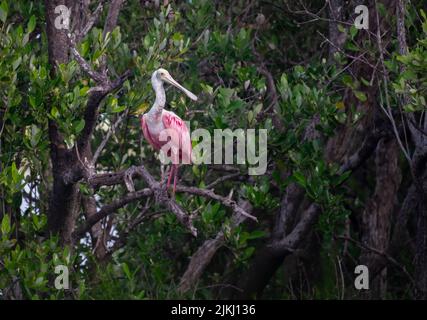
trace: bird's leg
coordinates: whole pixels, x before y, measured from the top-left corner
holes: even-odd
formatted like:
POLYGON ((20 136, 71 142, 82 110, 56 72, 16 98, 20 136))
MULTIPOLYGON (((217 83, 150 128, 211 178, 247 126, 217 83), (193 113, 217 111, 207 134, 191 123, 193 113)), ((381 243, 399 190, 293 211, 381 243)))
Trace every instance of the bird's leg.
POLYGON ((169 171, 169 175, 166 189, 169 189, 171 181, 172 176, 174 171, 174 166, 176 166, 172 164, 170 169, 169 171))
POLYGON ((161 176, 160 184, 163 185, 165 178, 165 165, 161 164, 160 166, 161 176))
POLYGON ((173 193, 173 197, 175 197, 176 186, 177 180, 178 166, 176 164, 172 165, 174 166, 174 178, 173 193))
POLYGON ((168 183, 166 182, 172 180, 169 178, 171 171, 171 165, 162 165, 161 168, 161 177, 160 184, 163 189, 166 185, 168 183))

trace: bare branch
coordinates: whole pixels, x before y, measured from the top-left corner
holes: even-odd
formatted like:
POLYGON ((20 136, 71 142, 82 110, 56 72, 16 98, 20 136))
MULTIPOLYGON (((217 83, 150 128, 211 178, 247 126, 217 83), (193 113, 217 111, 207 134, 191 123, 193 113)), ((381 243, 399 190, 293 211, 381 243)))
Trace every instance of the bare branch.
POLYGON ((103 10, 103 6, 105 2, 105 0, 100 0, 97 7, 93 13, 89 16, 85 25, 79 32, 77 36, 77 42, 81 41, 88 33, 92 28, 97 21, 99 17, 103 10))
MULTIPOLYGON (((281 255, 284 252, 290 252, 294 251, 305 237, 311 226, 317 219, 320 213, 320 209, 317 204, 313 203, 308 208, 303 214, 302 217, 291 232, 280 239, 277 231, 275 235, 276 239, 268 246, 276 253, 281 255)), ((340 166, 338 173, 341 174, 349 170, 353 170, 359 167, 369 156, 372 150, 374 150, 382 134, 379 133, 367 138, 359 150, 354 153, 345 163, 340 166)), ((287 205, 286 200, 281 205, 287 205)), ((297 192, 293 197, 298 197, 297 192)), ((289 210, 295 211, 295 207, 289 210)), ((285 211, 285 208, 281 209, 285 211)), ((285 231, 287 230, 281 229, 285 231)))
MULTIPOLYGON (((142 178, 148 185, 149 189, 144 189, 143 193, 137 192, 139 196, 127 198, 130 202, 120 202, 121 206, 145 196, 154 195, 157 203, 162 204, 176 215, 179 221, 189 229, 193 235, 197 235, 197 231, 192 224, 192 217, 186 214, 183 210, 175 201, 175 200, 168 197, 167 193, 148 171, 147 171, 143 165, 137 167, 133 167, 116 173, 106 173, 92 176, 87 179, 87 181, 92 187, 97 188, 101 186, 110 186, 124 183, 127 185, 133 185, 132 178, 142 178)), ((257 222, 257 218, 248 213, 233 200, 228 197, 226 197, 215 194, 213 190, 201 189, 179 185, 175 188, 177 192, 183 192, 208 198, 221 202, 225 206, 231 208, 236 214, 244 216, 257 222)), ((103 214, 107 215, 113 212, 111 211, 106 212, 104 209, 103 214)), ((128 196, 135 194, 131 192, 128 196)), ((97 217, 103 217, 101 214, 97 217)), ((129 190, 133 190, 132 186, 129 190)))
POLYGON ((359 61, 370 66, 372 69, 376 69, 376 67, 370 63, 367 59, 363 57, 364 54, 357 56, 356 56, 349 54, 339 47, 324 35, 321 32, 317 31, 317 32, 327 43, 333 47, 339 52, 347 57, 352 59, 353 60, 359 61))
POLYGON ((110 5, 109 8, 108 14, 105 23, 103 33, 104 40, 107 34, 107 33, 112 32, 115 27, 116 27, 118 19, 119 14, 122 6, 125 0, 112 0, 110 5))
POLYGON ((313 203, 309 207, 304 213, 302 217, 291 233, 280 240, 272 242, 269 246, 277 254, 281 254, 284 252, 292 252, 296 250, 301 242, 305 237, 310 228, 314 223, 318 217, 320 213, 320 209, 317 204, 313 203))
POLYGON ((92 79, 97 83, 102 83, 105 85, 109 81, 107 77, 105 75, 93 70, 89 63, 81 56, 76 47, 75 38, 74 40, 74 35, 70 34, 67 34, 68 41, 70 48, 71 52, 72 52, 75 59, 84 72, 86 72, 89 76, 92 79))
POLYGON ((384 113, 390 121, 396 138, 400 148, 408 162, 411 166, 411 158, 409 152, 405 147, 400 137, 399 131, 398 131, 395 119, 394 119, 390 103, 390 100, 388 92, 388 72, 385 66, 384 59, 384 48, 382 44, 382 40, 380 32, 380 28, 379 21, 378 12, 376 12, 376 18, 378 27, 377 28, 377 43, 380 55, 380 59, 383 70, 383 80, 385 97, 385 101, 386 109, 382 104, 381 100, 380 106, 384 113))
POLYGON ((342 174, 350 170, 354 170, 358 168, 367 158, 371 156, 372 153, 375 149, 380 139, 385 136, 384 132, 379 131, 373 134, 368 135, 364 141, 361 147, 353 154, 349 157, 345 163, 341 165, 338 171, 338 174, 342 174))
MULTIPOLYGON (((97 221, 89 230, 92 242, 92 247, 93 251, 98 259, 101 260, 104 258, 107 251, 107 246, 106 244, 108 240, 103 237, 106 231, 103 227, 101 221, 97 221)), ((84 210, 85 218, 88 219, 97 213, 96 208, 96 199, 92 196, 82 196, 81 200, 82 202, 82 206, 84 210)))
MULTIPOLYGON (((130 183, 133 177, 140 177, 147 183, 149 188, 128 194, 124 202, 116 202, 121 207, 130 202, 145 196, 154 195, 156 202, 157 203, 162 205, 175 214, 177 218, 183 225, 187 227, 193 236, 197 236, 197 229, 193 226, 192 221, 193 218, 186 213, 176 201, 168 196, 167 190, 163 189, 160 183, 156 181, 143 165, 136 167, 132 167, 119 173, 105 174, 90 177, 87 179, 89 184, 98 188, 101 185, 113 185, 122 183, 127 181, 126 185, 133 185, 134 182, 130 183)), ((109 210, 103 213, 107 215, 113 212, 116 207, 113 207, 113 211, 109 210)), ((131 191, 134 187, 130 187, 131 191)))
POLYGON ((233 173, 220 177, 208 185, 207 184, 206 189, 211 189, 215 187, 217 185, 228 180, 230 180, 236 177, 238 177, 242 175, 240 172, 235 172, 237 173, 233 173))
POLYGON ((100 103, 105 96, 109 93, 115 90, 121 86, 131 74, 129 70, 113 82, 107 81, 107 83, 100 85, 101 89, 97 91, 91 92, 88 100, 84 116, 85 126, 78 140, 78 146, 82 154, 86 154, 88 145, 97 121, 98 115, 98 108, 100 103))
POLYGON ((195 188, 196 187, 188 187, 180 185, 176 187, 176 192, 183 192, 201 196, 219 201, 225 206, 231 208, 235 212, 253 220, 258 222, 258 219, 254 216, 245 211, 242 207, 238 206, 236 202, 228 197, 224 197, 216 194, 212 190, 195 188))
MULTIPOLYGON (((225 230, 227 226, 223 225, 221 229, 214 238, 206 240, 192 256, 189 264, 185 272, 180 281, 178 289, 182 294, 194 287, 203 272, 209 264, 215 254, 226 242, 224 229, 225 230)), ((235 212, 232 217, 232 223, 231 228, 233 229, 246 220, 246 217, 235 212)), ((238 204, 246 211, 252 212, 251 204, 247 201, 242 201, 238 204)))
POLYGON ((85 224, 77 230, 73 232, 73 238, 76 240, 80 239, 84 234, 90 230, 92 226, 102 219, 128 204, 132 202, 140 199, 147 196, 152 195, 152 189, 146 188, 136 192, 128 194, 122 198, 114 201, 109 204, 104 206, 98 211, 90 216, 88 216, 85 224))
MULTIPOLYGON (((406 40, 405 16, 406 14, 406 0, 397 0, 396 7, 397 30, 398 46, 400 55, 404 55, 408 54, 408 48, 406 40)), ((417 146, 421 144, 421 138, 415 130, 417 127, 415 124, 415 118, 413 113, 405 113, 405 117, 409 120, 408 122, 408 126, 411 133, 411 136, 414 142, 417 146)), ((400 110, 401 106, 409 105, 410 99, 408 92, 404 92, 402 99, 401 97, 400 110)), ((405 64, 400 63, 399 69, 402 75, 406 70, 405 64)))
MULTIPOLYGON (((105 40, 108 34, 112 32, 116 26, 117 25, 119 13, 124 2, 124 0, 112 0, 111 4, 110 4, 108 13, 104 26, 103 35, 103 39, 105 40)), ((107 64, 106 57, 104 54, 100 59, 100 69, 104 73, 106 73, 107 69, 106 68, 107 64)))
POLYGON ((282 133, 285 129, 282 121, 278 115, 279 114, 278 105, 278 96, 275 83, 274 78, 270 71, 268 69, 263 58, 260 53, 256 50, 254 42, 252 42, 252 51, 257 60, 258 66, 258 71, 265 77, 266 81, 267 90, 269 105, 261 114, 260 112, 259 119, 263 115, 268 113, 272 108, 276 114, 272 116, 272 120, 275 127, 282 133))

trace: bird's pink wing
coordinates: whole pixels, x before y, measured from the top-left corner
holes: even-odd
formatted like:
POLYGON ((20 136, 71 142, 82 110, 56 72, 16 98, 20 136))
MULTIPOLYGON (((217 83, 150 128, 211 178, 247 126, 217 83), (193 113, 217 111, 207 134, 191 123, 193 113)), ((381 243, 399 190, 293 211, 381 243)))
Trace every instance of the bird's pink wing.
POLYGON ((144 114, 141 118, 141 127, 145 138, 155 150, 160 150, 161 146, 158 142, 155 141, 151 135, 148 128, 147 123, 145 119, 145 115, 144 114))
POLYGON ((191 158, 192 148, 190 135, 189 130, 186 124, 182 119, 172 112, 168 111, 163 111, 162 118, 163 123, 164 127, 174 134, 176 135, 175 141, 179 141, 179 146, 175 146, 180 149, 179 150, 180 159, 180 163, 189 164, 191 163, 191 158))

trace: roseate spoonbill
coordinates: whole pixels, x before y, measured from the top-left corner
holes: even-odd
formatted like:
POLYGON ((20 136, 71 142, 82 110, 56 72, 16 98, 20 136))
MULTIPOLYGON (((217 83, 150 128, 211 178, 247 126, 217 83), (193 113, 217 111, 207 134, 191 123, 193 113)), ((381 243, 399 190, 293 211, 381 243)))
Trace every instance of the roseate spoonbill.
POLYGON ((167 190, 170 186, 172 176, 174 177, 173 188, 173 194, 175 194, 178 165, 180 163, 191 163, 191 156, 192 148, 189 130, 184 121, 173 112, 165 110, 166 96, 164 86, 164 82, 171 84, 185 93, 192 100, 197 101, 197 96, 178 83, 170 74, 167 70, 161 68, 153 72, 151 79, 152 85, 156 96, 155 101, 149 112, 143 114, 140 118, 142 130, 145 138, 155 150, 159 151, 165 146, 166 156, 172 161, 167 184, 167 190))

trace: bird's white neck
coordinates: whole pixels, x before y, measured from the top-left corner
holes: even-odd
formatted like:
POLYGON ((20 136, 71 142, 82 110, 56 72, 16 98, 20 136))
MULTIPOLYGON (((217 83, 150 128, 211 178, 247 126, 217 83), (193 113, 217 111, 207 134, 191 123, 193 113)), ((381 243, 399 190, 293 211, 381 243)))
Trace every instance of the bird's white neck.
POLYGON ((155 92, 156 97, 153 105, 149 112, 150 116, 154 118, 155 119, 160 119, 162 112, 166 102, 166 96, 165 91, 163 85, 163 81, 159 80, 158 78, 153 76, 151 82, 152 80, 152 86, 155 92))

